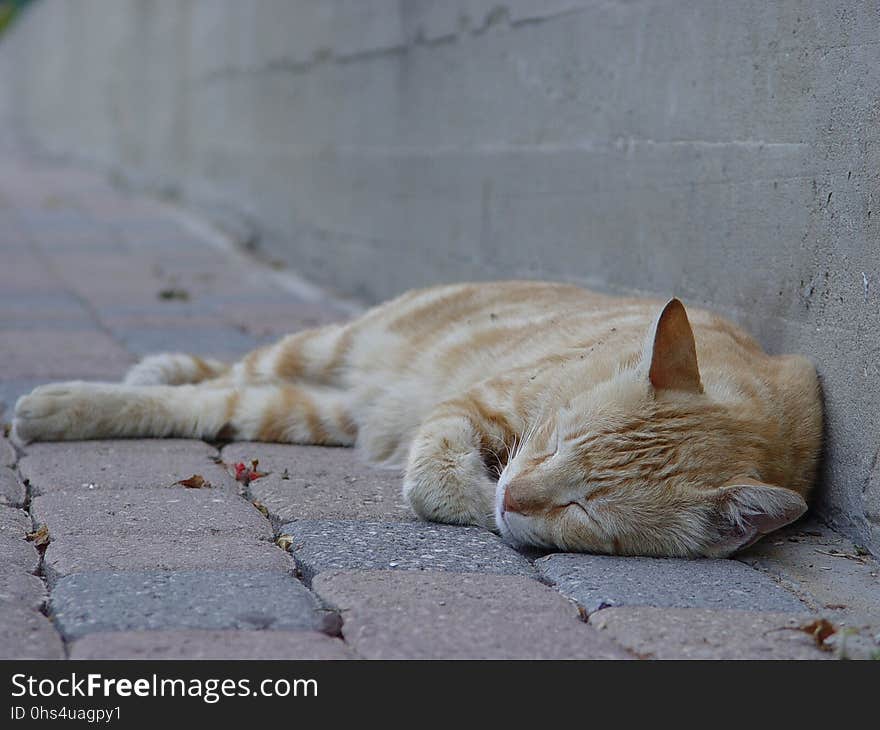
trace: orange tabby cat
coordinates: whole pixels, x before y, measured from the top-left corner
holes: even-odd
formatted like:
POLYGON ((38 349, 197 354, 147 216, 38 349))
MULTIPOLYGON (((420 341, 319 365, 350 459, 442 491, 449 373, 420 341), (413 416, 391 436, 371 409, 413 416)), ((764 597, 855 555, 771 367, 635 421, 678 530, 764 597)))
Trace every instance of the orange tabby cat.
POLYGON ((608 553, 674 556, 726 556, 803 514, 813 478, 821 440, 821 404, 814 367, 801 356, 767 356, 748 335, 706 310, 686 311, 678 299, 663 303, 598 295, 573 286, 536 282, 503 282, 448 286, 410 292, 350 322, 301 332, 254 352, 232 366, 187 355, 155 355, 134 366, 122 384, 70 383, 42 386, 18 401, 13 429, 21 441, 121 437, 192 437, 357 446, 371 462, 405 466, 404 493, 415 511, 427 520, 492 527, 517 543, 608 553))

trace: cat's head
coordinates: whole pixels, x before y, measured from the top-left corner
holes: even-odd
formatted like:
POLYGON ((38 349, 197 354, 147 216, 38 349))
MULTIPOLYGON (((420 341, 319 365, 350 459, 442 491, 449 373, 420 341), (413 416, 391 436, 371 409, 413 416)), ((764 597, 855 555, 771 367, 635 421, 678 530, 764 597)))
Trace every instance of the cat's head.
POLYGON ((755 542, 759 537, 800 517, 808 506, 795 491, 761 482, 754 465, 762 448, 761 436, 703 393, 693 333, 684 306, 675 298, 666 305, 648 332, 643 354, 635 367, 622 369, 614 377, 573 397, 559 412, 539 423, 504 469, 496 493, 496 522, 502 535, 518 543, 610 554, 697 557, 725 557, 755 542))

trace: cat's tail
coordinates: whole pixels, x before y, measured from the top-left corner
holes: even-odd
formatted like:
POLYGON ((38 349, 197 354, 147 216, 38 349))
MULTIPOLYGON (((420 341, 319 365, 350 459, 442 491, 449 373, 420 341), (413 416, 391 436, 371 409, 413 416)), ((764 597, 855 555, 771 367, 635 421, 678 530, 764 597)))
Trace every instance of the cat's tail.
POLYGON ((194 384, 219 377, 229 372, 230 366, 220 361, 182 353, 163 353, 145 357, 128 371, 123 381, 127 385, 171 385, 194 384))

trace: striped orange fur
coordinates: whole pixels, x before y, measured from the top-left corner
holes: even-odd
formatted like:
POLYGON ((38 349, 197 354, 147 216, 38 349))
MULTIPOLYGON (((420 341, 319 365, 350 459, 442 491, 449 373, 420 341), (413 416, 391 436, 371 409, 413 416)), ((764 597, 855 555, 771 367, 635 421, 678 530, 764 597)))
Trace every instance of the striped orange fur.
POLYGON ((21 440, 161 436, 244 439, 357 447, 368 461, 405 469, 404 492, 417 513, 428 520, 489 526, 515 542, 608 553, 693 556, 730 554, 804 513, 821 442, 821 404, 814 367, 801 356, 768 356, 744 331, 708 311, 684 308, 681 303, 607 297, 568 285, 530 281, 463 284, 410 292, 373 309, 353 321, 293 334, 230 365, 179 354, 150 356, 134 368, 122 384, 67 383, 40 387, 16 405, 15 433, 21 440))

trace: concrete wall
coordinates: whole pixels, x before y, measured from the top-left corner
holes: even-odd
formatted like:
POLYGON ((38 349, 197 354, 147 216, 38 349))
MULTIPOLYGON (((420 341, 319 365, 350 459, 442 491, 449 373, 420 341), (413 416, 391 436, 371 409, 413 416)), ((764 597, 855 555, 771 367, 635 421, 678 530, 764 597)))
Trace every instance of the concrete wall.
POLYGON ((190 200, 246 214, 260 226, 261 245, 318 281, 370 302, 421 284, 465 278, 540 277, 571 280, 608 291, 674 294, 729 314, 751 329, 772 352, 801 351, 816 358, 827 394, 828 450, 820 509, 833 524, 880 551, 880 360, 880 13, 875 2, 728 0, 509 0, 347 0, 279 1, 40 0, 0 45, 0 72, 11 123, 39 146, 116 167, 190 200))

